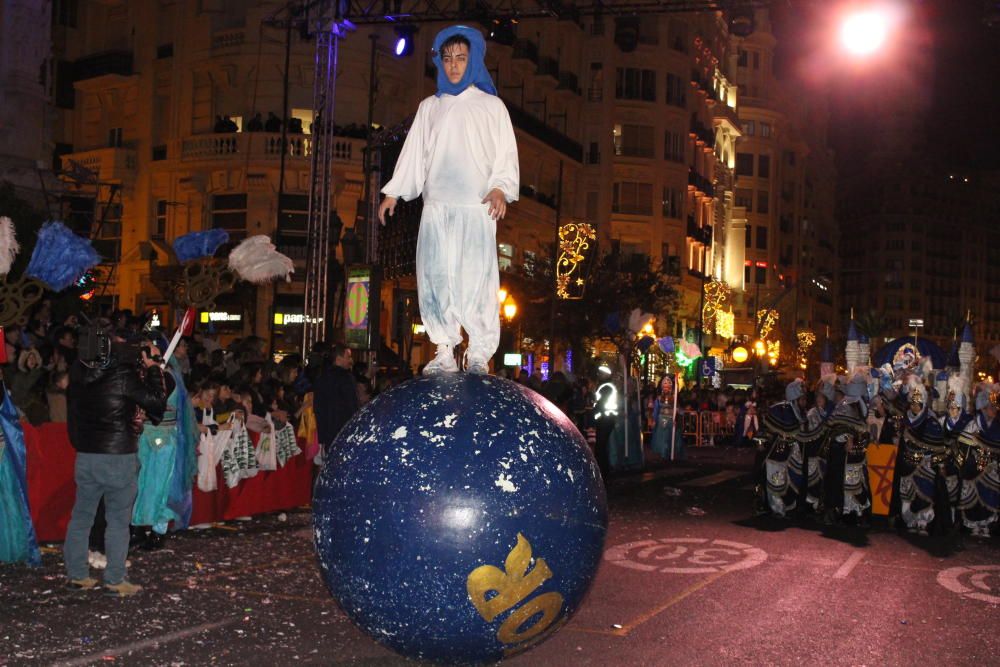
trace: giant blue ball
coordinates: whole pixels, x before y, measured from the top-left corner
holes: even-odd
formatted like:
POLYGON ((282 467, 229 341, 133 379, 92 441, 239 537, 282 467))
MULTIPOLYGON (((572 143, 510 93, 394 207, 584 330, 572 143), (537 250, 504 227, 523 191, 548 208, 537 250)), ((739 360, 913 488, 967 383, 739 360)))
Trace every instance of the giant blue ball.
POLYGON ((494 661, 524 651, 552 635, 580 607, 600 562, 607 526, 606 496, 598 467, 585 441, 570 420, 546 399, 521 385, 491 376, 459 373, 413 379, 378 396, 354 416, 332 444, 314 490, 315 541, 324 581, 343 611, 371 637, 410 658, 457 663, 494 661))

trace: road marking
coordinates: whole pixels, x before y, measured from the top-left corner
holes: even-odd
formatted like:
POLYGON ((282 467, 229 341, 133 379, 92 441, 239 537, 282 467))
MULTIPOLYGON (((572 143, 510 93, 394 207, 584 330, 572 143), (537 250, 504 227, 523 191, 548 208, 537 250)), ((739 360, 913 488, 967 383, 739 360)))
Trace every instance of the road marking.
POLYGON ((735 478, 745 476, 745 471, 724 470, 717 473, 687 481, 681 482, 679 486, 696 487, 706 487, 715 485, 735 478))
POLYGON ((619 566, 644 572, 658 572, 680 574, 709 574, 739 570, 755 567, 767 559, 767 553, 751 545, 725 540, 702 538, 663 538, 631 542, 611 547, 605 551, 604 559, 619 566))
POLYGON ((608 630, 570 626, 565 629, 591 634, 625 637, 639 626, 655 617, 699 590, 707 586, 728 573, 725 571, 715 573, 679 592, 660 605, 634 619, 618 628, 608 630))
POLYGON ((842 579, 846 579, 852 571, 865 557, 865 553, 861 551, 856 551, 847 558, 846 560, 834 574, 832 578, 842 579))
POLYGON ((967 598, 994 604, 1000 604, 1000 565, 977 565, 953 567, 940 571, 937 576, 937 582, 946 589, 967 598), (992 579, 995 582, 992 586, 988 580, 992 579), (965 584, 963 580, 967 581, 971 586, 965 584), (986 592, 976 592, 977 589, 986 592))
POLYGON ((220 621, 203 624, 119 646, 69 660, 53 663, 59 667, 70 667, 104 661, 108 657, 114 658, 129 653, 177 641, 198 634, 233 624, 239 621, 241 617, 234 617, 220 621))

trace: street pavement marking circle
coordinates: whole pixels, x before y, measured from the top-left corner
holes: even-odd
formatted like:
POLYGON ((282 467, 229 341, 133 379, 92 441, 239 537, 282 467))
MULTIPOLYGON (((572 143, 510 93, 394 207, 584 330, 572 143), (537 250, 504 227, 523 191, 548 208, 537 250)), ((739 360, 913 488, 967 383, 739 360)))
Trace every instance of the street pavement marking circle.
POLYGON ((1000 565, 974 565, 953 567, 940 571, 937 576, 938 583, 946 589, 967 598, 986 602, 992 604, 1000 604, 1000 565))
POLYGON ((729 572, 751 568, 761 564, 767 559, 767 553, 752 545, 720 539, 696 538, 662 538, 631 542, 611 547, 605 551, 604 559, 618 566, 639 571, 681 574, 705 574, 729 572))

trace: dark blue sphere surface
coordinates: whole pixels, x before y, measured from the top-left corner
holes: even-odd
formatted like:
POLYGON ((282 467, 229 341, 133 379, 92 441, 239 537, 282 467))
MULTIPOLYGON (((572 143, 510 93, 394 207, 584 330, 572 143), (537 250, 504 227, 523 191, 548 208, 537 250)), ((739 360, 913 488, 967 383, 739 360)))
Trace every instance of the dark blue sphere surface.
POLYGON ((324 580, 344 612, 369 635, 407 657, 457 663, 494 661, 521 652, 550 636, 579 608, 600 562, 607 526, 606 496, 598 467, 583 437, 568 418, 542 396, 516 383, 490 376, 460 373, 416 378, 379 395, 352 418, 333 443, 316 484, 313 501, 316 546, 324 580))

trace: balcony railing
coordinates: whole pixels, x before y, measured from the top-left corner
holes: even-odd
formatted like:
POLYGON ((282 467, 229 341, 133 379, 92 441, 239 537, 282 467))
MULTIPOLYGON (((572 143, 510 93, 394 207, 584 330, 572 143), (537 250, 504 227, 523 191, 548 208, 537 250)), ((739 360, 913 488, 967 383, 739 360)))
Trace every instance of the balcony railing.
MULTIPOLYGON (((254 159, 281 159, 281 133, 246 132, 242 133, 219 133, 195 135, 181 141, 180 160, 203 160, 230 159, 236 156, 250 157, 254 159)), ((366 143, 364 139, 341 137, 333 137, 333 161, 338 162, 359 162, 363 156, 363 151, 366 143)), ((308 158, 312 156, 314 135, 293 134, 288 136, 288 158, 308 158)))
POLYGON ((512 57, 515 59, 526 59, 538 65, 539 63, 538 45, 527 39, 517 39, 513 45, 513 52, 512 57))
POLYGON ((245 31, 242 27, 237 29, 223 30, 212 33, 212 50, 238 46, 243 44, 245 40, 245 31))
POLYGON ((541 121, 509 101, 505 101, 514 126, 578 162, 583 162, 583 149, 582 145, 541 121))
POLYGON ((714 196, 714 186, 709 180, 691 168, 688 175, 688 184, 710 197, 714 196))
POLYGON ((536 70, 536 74, 543 76, 548 76, 558 81, 560 73, 558 60, 551 57, 543 57, 539 59, 536 70))
POLYGON ((121 182, 131 180, 135 175, 137 163, 135 149, 118 147, 116 148, 102 148, 86 151, 76 152, 62 155, 63 165, 68 166, 70 160, 80 165, 94 174, 97 180, 108 182, 121 182))
POLYGON ((73 65, 74 81, 80 81, 106 75, 112 75, 130 76, 133 72, 133 54, 129 51, 108 51, 78 59, 73 65))
POLYGON ((568 90, 577 95, 581 94, 578 82, 578 77, 573 72, 561 71, 558 75, 559 83, 557 87, 558 90, 568 90))

